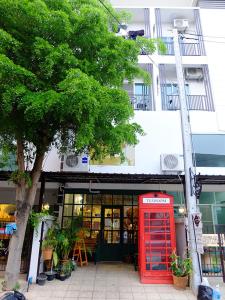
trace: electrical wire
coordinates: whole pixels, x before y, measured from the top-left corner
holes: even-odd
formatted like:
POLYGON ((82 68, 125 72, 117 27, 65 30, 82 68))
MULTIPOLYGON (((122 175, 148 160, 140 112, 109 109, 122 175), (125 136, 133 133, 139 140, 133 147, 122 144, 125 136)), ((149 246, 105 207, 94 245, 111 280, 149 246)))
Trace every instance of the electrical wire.
POLYGON ((103 5, 101 6, 105 6, 104 7, 109 13, 117 22, 119 25, 122 25, 119 19, 113 14, 112 13, 108 7, 106 6, 102 0, 97 0, 103 5))
MULTIPOLYGON (((202 39, 202 41, 206 42, 207 43, 212 43, 221 44, 225 44, 225 40, 224 42, 222 41, 215 41, 202 39)), ((197 38, 193 38, 187 37, 183 35, 182 34, 183 39, 194 40, 199 41, 199 39, 197 38)))
POLYGON ((211 36, 200 34, 199 34, 192 32, 185 32, 185 34, 196 36, 210 38, 212 38, 225 39, 225 36, 211 36))

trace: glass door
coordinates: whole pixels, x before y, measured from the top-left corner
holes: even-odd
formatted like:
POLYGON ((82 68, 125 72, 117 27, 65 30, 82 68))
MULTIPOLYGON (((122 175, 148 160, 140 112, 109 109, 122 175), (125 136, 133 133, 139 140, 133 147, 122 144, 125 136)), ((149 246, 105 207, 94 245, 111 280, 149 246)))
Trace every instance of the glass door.
POLYGON ((121 223, 122 225, 122 211, 121 207, 107 206, 103 206, 102 209, 101 239, 101 243, 100 254, 101 260, 115 261, 123 259, 122 258, 122 234, 121 232, 122 228, 121 223))

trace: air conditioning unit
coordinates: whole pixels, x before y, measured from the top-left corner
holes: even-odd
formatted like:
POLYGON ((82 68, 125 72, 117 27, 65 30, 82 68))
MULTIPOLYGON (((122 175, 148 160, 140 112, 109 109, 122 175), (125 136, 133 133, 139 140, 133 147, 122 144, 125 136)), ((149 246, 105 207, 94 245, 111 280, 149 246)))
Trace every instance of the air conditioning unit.
POLYGON ((201 68, 186 68, 185 71, 185 79, 188 80, 202 80, 203 78, 203 72, 201 68))
POLYGON ((160 158, 161 160, 161 170, 164 172, 180 172, 184 171, 184 165, 183 156, 178 154, 161 154, 160 158))
POLYGON ((61 165, 61 171, 70 172, 89 172, 89 156, 86 154, 77 155, 73 153, 67 153, 69 154, 65 154, 62 156, 61 165))
POLYGON ((174 19, 173 23, 174 29, 175 27, 178 31, 179 32, 185 32, 185 31, 189 26, 188 20, 186 19, 174 19))

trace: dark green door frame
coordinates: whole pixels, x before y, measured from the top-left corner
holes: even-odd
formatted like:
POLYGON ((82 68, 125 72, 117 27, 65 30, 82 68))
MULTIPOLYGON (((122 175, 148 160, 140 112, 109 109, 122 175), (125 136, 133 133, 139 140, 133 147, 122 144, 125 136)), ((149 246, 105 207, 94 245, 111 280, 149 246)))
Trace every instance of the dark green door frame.
POLYGON ((103 261, 121 261, 123 257, 123 206, 117 205, 104 205, 102 206, 101 217, 101 224, 100 247, 100 255, 99 259, 103 261), (119 227, 118 229, 114 227, 115 225, 115 221, 119 221, 119 227), (119 242, 116 242, 115 239, 118 234, 119 234, 119 242), (106 216, 107 209, 110 213, 111 210, 111 214, 110 216, 106 216), (119 215, 115 215, 114 211, 119 211, 119 215), (107 227, 107 222, 109 222, 108 226, 107 227), (106 237, 107 235, 107 239, 106 241, 106 237))

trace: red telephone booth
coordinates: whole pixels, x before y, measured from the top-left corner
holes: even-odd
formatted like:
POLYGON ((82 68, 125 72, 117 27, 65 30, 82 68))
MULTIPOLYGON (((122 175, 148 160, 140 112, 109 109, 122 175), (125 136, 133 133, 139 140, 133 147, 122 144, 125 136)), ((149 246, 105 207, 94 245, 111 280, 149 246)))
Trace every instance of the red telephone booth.
POLYGON ((172 283, 172 274, 169 265, 169 257, 174 249, 176 248, 175 233, 175 225, 173 205, 174 201, 173 196, 162 193, 148 193, 139 196, 139 265, 140 279, 142 283, 156 283, 163 284, 172 283))

